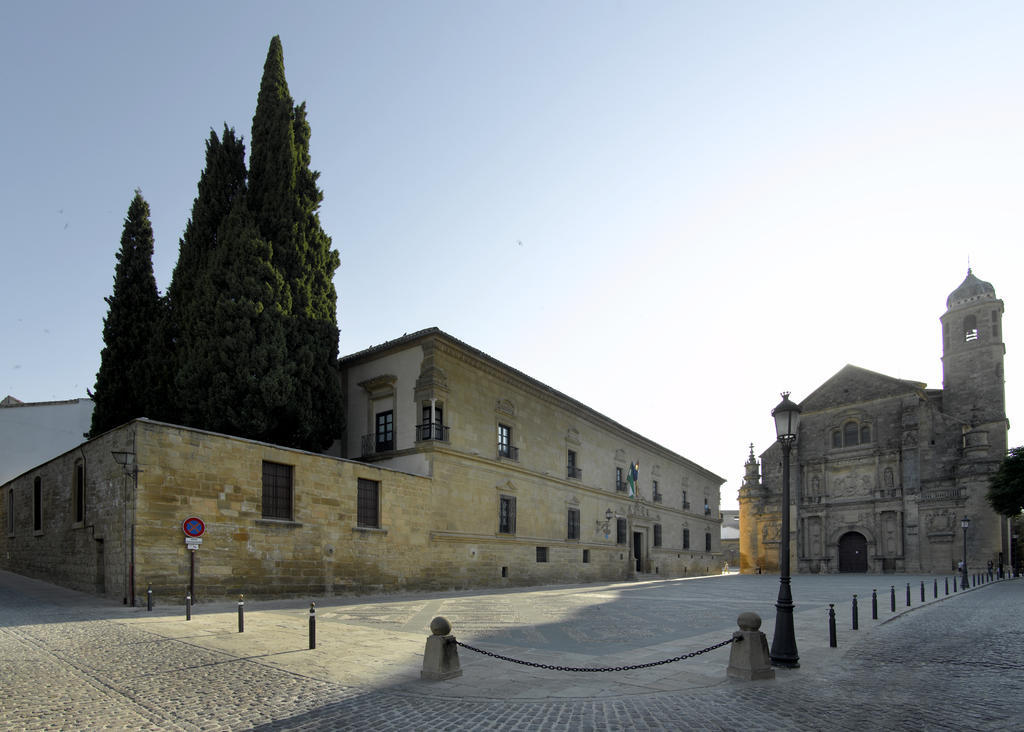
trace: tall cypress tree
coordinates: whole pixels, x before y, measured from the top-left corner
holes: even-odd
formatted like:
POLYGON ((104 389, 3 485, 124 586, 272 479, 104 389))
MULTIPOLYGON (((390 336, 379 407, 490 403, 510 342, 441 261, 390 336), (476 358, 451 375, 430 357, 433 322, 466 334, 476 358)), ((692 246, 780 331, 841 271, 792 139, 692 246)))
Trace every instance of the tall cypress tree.
POLYGON ((280 305, 284 284, 283 279, 271 263, 270 247, 260 236, 243 197, 236 199, 230 213, 218 230, 218 246, 208 254, 208 275, 199 282, 195 300, 208 314, 203 326, 189 335, 188 352, 178 379, 189 396, 193 422, 203 428, 261 440, 269 440, 276 431, 281 417, 294 397, 294 379, 288 357, 285 333, 285 316, 280 305))
POLYGON ((198 193, 194 201, 191 215, 179 245, 179 254, 168 290, 168 323, 166 340, 172 344, 172 373, 168 380, 174 387, 175 420, 190 426, 213 429, 205 420, 208 409, 204 401, 212 375, 204 370, 211 365, 202 350, 209 342, 207 338, 215 316, 212 298, 214 291, 207 282, 212 275, 211 261, 221 246, 220 230, 236 202, 244 196, 246 176, 244 143, 226 123, 220 139, 212 129, 206 144, 206 163, 198 184, 198 193))
POLYGON ((155 337, 161 327, 162 307, 154 276, 152 263, 154 240, 149 206, 137 189, 125 219, 115 270, 113 292, 106 300, 109 309, 103 327, 104 345, 93 398, 95 402, 90 433, 95 436, 137 417, 148 416, 156 401, 154 397, 153 367, 161 357, 155 337))
POLYGON ((337 370, 338 334, 333 276, 341 260, 319 222, 318 211, 323 195, 317 185, 318 173, 310 169, 309 143, 310 133, 304 106, 295 107, 286 82, 280 37, 275 36, 270 43, 253 121, 248 194, 249 207, 262 239, 272 247, 272 262, 284 280, 281 308, 286 318, 285 328, 294 381, 294 395, 279 419, 272 440, 310 450, 324 449, 340 431, 342 422, 340 379, 337 370))

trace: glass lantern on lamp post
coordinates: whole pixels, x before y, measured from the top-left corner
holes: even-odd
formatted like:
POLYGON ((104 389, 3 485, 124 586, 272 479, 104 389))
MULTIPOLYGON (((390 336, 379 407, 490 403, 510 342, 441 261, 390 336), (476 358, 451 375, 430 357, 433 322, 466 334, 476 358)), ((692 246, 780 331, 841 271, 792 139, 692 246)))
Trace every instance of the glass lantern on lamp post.
POLYGON ((772 665, 794 668, 800 667, 794 627, 790 571, 790 451, 797 438, 801 410, 798 405, 789 400, 789 392, 784 392, 782 401, 772 412, 776 425, 777 438, 781 446, 783 459, 780 542, 779 549, 780 585, 776 608, 776 625, 770 654, 772 665))

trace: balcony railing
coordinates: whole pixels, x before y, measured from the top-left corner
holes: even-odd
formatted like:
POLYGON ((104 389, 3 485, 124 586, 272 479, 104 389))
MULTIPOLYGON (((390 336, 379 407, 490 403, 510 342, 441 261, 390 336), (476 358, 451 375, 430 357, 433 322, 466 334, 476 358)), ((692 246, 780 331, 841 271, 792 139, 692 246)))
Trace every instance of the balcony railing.
POLYGON ((581 479, 582 475, 582 469, 571 465, 567 467, 567 477, 574 479, 581 479))
POLYGON ((615 487, 616 491, 623 492, 627 491, 627 483, 622 480, 616 480, 615 487))
POLYGON ((662 494, 659 492, 655 491, 653 494, 653 502, 657 503, 661 503, 662 501, 662 494))
POLYGON ((440 423, 424 423, 416 426, 417 441, 438 441, 449 442, 449 427, 445 426, 440 423))
POLYGON ((690 502, 687 501, 683 501, 682 506, 683 510, 690 510, 691 506, 690 502))
POLYGON ((394 450, 394 439, 388 440, 379 439, 377 434, 374 433, 362 436, 361 453, 362 456, 370 456, 379 453, 394 450))
POLYGON ((519 458, 519 452, 518 447, 502 443, 498 443, 497 448, 497 454, 499 458, 503 458, 518 462, 519 458))

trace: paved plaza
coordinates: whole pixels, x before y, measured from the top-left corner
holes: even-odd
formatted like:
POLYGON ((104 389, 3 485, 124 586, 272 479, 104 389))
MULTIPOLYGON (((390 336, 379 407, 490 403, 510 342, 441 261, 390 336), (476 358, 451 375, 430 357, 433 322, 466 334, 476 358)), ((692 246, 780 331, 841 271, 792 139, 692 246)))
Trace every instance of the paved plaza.
POLYGON ((800 669, 778 669, 775 680, 750 682, 727 679, 728 646, 682 661, 639 670, 593 673, 557 671, 496 660, 460 647, 462 677, 445 681, 423 681, 419 676, 430 619, 440 614, 448 618, 459 641, 499 654, 549 666, 614 667, 664 660, 729 640, 740 612, 758 612, 771 642, 778 576, 730 576, 593 585, 317 600, 317 648, 308 650, 308 600, 247 602, 244 633, 238 633, 236 604, 198 604, 188 622, 182 606, 157 597, 155 611, 118 605, 0 571, 0 730, 71 729, 634 730, 819 730, 1022 729, 1021 680, 1024 676, 1024 580, 994 582, 946 595, 946 578, 881 575, 799 576, 793 582, 800 669), (828 603, 835 603, 839 648, 828 647, 828 603), (851 598, 858 594, 860 629, 851 630, 851 598), (871 590, 878 589, 879 620, 871 620, 871 590), (897 611, 889 610, 894 586, 897 611))

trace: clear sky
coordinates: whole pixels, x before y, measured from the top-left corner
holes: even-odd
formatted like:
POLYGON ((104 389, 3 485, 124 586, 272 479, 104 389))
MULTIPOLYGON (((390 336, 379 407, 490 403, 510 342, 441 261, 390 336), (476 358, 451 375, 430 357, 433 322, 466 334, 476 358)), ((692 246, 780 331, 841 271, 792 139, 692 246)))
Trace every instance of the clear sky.
POLYGON ((847 363, 941 388, 940 314, 969 266, 1004 299, 1008 415, 1024 420, 1018 360, 1024 351, 1024 88, 1024 2, 701 2, 521 1, 6 3, 0 14, 0 162, 0 262, 0 393, 33 402, 84 396, 98 371, 102 327, 125 213, 137 187, 151 206, 156 239, 155 274, 162 292, 167 287, 204 162, 204 140, 226 122, 248 139, 269 38, 281 35, 291 95, 307 102, 313 164, 325 195, 320 219, 342 257, 337 278, 341 355, 434 325, 727 478, 722 505, 734 507, 750 442, 758 454, 775 439, 770 413, 785 388, 799 401, 847 363))

